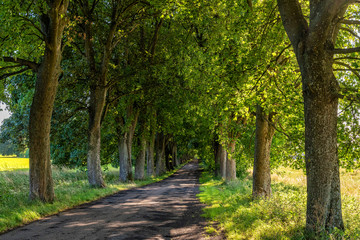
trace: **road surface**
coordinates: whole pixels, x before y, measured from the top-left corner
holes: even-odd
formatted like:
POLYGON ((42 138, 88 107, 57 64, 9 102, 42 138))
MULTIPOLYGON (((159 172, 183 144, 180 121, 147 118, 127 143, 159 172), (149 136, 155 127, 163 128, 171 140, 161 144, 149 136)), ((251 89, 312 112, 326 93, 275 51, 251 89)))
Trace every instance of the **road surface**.
POLYGON ((197 161, 192 161, 186 165, 176 173, 170 177, 160 182, 148 185, 144 187, 122 191, 116 194, 40 220, 6 233, 0 236, 1 240, 25 239, 42 240, 55 240, 59 239, 70 240, 87 239, 85 240, 100 239, 118 239, 124 240, 153 239, 173 239, 180 240, 203 239, 222 239, 222 236, 206 236, 204 228, 207 224, 205 220, 201 216, 203 206, 196 197, 199 192, 199 187, 198 178, 200 173, 197 161))

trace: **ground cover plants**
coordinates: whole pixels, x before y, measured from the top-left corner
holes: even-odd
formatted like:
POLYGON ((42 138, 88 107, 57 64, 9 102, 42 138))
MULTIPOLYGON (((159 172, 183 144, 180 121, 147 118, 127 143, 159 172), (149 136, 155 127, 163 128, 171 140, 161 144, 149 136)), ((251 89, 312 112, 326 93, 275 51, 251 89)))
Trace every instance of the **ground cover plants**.
MULTIPOLYGON (((167 173, 159 177, 150 178, 143 181, 137 181, 126 183, 120 183, 118 177, 118 169, 110 167, 104 172, 104 177, 107 188, 94 188, 90 187, 87 181, 87 177, 86 172, 74 169, 53 167, 53 174, 56 198, 53 204, 39 201, 29 201, 29 174, 28 170, 6 171, 0 170, 0 233, 4 232, 15 227, 34 221, 48 215, 51 215, 84 203, 89 202, 125 189, 142 186, 148 184, 159 181, 173 174, 175 170, 167 173)), ((20 158, 12 158, 14 166, 17 162, 21 169, 22 167, 21 163, 25 160, 20 158)))
MULTIPOLYGON (((306 201, 306 178, 301 170, 295 170, 282 167, 272 172, 272 198, 268 199, 258 199, 254 200, 252 197, 252 182, 251 173, 246 177, 226 183, 222 180, 214 178, 210 173, 204 172, 201 178, 201 193, 199 194, 200 200, 208 205, 204 211, 204 215, 213 221, 218 222, 221 229, 225 232, 228 239, 305 239, 304 231, 305 225, 306 201)), ((341 171, 342 197, 343 214, 345 226, 345 233, 336 229, 329 234, 318 237, 318 239, 360 239, 360 188, 358 187, 360 183, 360 171, 355 171, 351 172, 341 171)), ((219 231, 210 226, 206 229, 210 232, 219 231)))

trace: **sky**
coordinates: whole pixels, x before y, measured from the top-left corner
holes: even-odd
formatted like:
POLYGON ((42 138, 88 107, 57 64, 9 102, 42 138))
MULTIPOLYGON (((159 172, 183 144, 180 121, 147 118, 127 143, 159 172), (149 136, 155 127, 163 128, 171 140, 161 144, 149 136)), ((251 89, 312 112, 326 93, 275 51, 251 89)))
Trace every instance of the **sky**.
POLYGON ((4 103, 0 102, 0 125, 1 125, 3 120, 9 117, 11 114, 8 110, 4 109, 6 108, 6 105, 4 103))

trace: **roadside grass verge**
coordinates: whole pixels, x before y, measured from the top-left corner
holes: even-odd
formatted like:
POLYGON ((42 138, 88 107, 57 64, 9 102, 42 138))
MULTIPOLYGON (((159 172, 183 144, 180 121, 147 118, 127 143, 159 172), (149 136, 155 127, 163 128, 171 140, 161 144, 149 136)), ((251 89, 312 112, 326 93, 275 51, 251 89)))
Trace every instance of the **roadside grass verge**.
MULTIPOLYGON (((287 168, 280 168, 272 173, 272 185, 273 197, 268 200, 260 199, 252 200, 252 180, 250 176, 226 184, 223 180, 215 179, 209 173, 203 172, 201 179, 201 192, 198 196, 202 202, 208 205, 204 210, 204 216, 219 224, 220 228, 224 231, 228 239, 307 239, 304 235, 306 204, 306 195, 305 178, 304 174, 300 171, 287 168)), ((336 230, 332 233, 318 239, 360 239, 360 172, 347 173, 343 170, 341 173, 342 187, 342 198, 343 214, 346 230, 343 232, 336 230)), ((209 226, 208 232, 218 231, 209 226)))
POLYGON ((118 169, 112 168, 104 172, 104 179, 106 183, 106 188, 92 188, 88 185, 86 172, 70 169, 53 167, 54 191, 55 189, 56 200, 51 204, 38 201, 31 201, 28 199, 29 185, 29 175, 28 171, 0 171, 0 234, 15 227, 28 223, 46 216, 51 215, 87 202, 93 201, 102 197, 113 194, 121 190, 143 186, 151 183, 160 181, 172 175, 176 170, 167 173, 159 177, 150 178, 143 181, 136 181, 132 183, 120 183, 118 179, 119 177, 118 169))

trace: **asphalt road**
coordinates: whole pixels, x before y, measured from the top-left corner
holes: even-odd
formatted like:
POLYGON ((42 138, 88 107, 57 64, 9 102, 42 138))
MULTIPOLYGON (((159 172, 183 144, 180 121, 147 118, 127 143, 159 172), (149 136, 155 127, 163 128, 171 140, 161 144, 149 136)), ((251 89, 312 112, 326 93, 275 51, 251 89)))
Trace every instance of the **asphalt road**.
POLYGON ((170 177, 160 182, 148 185, 144 187, 122 191, 114 195, 75 208, 40 220, 6 233, 0 236, 0 240, 26 239, 43 240, 55 240, 59 239, 70 240, 87 239, 85 240, 100 239, 119 239, 123 240, 154 239, 175 239, 179 240, 204 239, 222 239, 222 236, 205 236, 204 228, 207 224, 205 220, 201 217, 203 205, 198 200, 196 196, 199 192, 199 184, 198 180, 200 173, 197 161, 192 161, 186 165, 176 173, 170 177))

